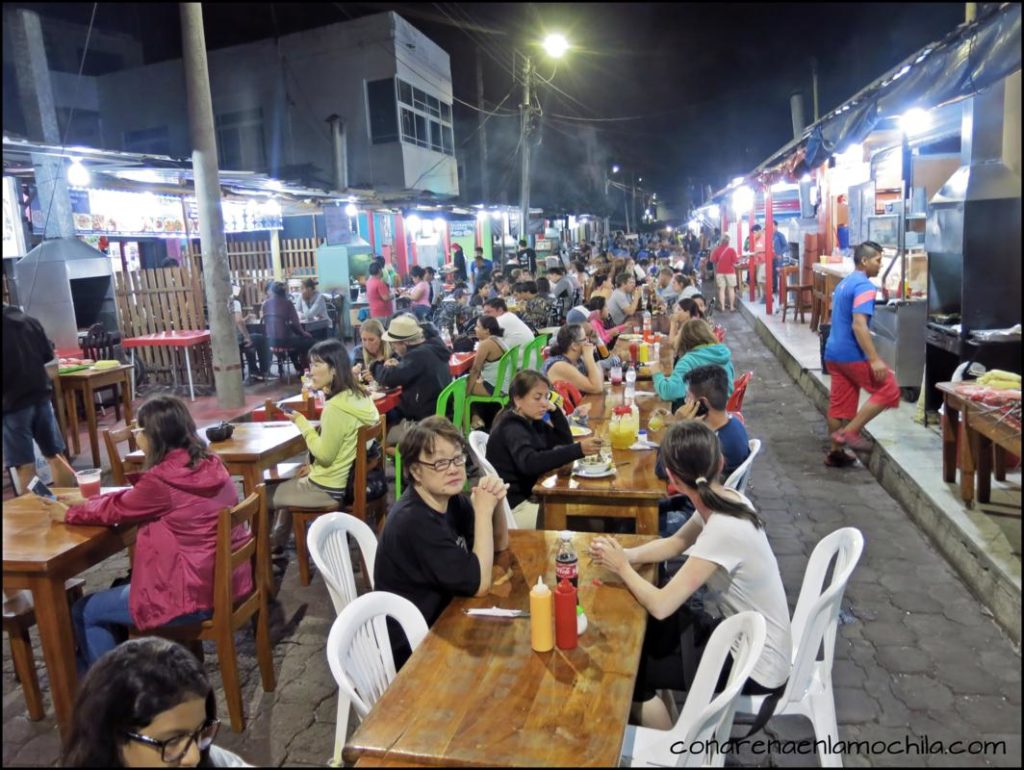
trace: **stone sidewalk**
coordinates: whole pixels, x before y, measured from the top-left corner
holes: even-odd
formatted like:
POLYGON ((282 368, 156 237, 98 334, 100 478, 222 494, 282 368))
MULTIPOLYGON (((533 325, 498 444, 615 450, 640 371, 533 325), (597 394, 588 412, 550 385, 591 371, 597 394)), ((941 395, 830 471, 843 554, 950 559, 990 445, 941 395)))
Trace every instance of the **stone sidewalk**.
MULTIPOLYGON (((841 739, 862 741, 1006 741, 1006 754, 903 756, 885 753, 870 756, 846 755, 846 766, 946 765, 1021 766, 1021 662, 1019 652, 972 596, 936 550, 864 468, 833 470, 821 464, 827 439, 824 420, 742 318, 732 313, 715 317, 726 326, 737 372, 755 371, 743 409, 752 436, 765 442, 754 468, 749 493, 767 522, 768 535, 778 556, 791 604, 796 601, 809 553, 822 537, 842 526, 855 525, 865 534, 865 552, 846 593, 833 673, 841 739)), ((326 764, 333 748, 336 689, 322 650, 335 613, 319 577, 307 589, 298 585, 293 550, 281 590, 272 611, 272 634, 278 683, 275 693, 262 693, 250 635, 239 635, 239 655, 249 727, 239 736, 230 732, 213 650, 208 647, 207 668, 218 689, 219 713, 226 723, 217 742, 255 764, 301 766, 326 764)), ((3 671, 3 765, 54 766, 59 760, 59 743, 52 717, 37 723, 27 722, 19 687, 13 678, 9 651, 5 645, 3 671)), ((815 766, 817 758, 779 752, 758 756, 745 752, 734 759, 746 766, 815 766)), ((765 737, 788 741, 812 738, 809 722, 800 717, 772 719, 765 737)), ((104 588, 128 566, 122 556, 105 563, 88 574, 88 591, 104 588)), ((45 668, 39 666, 44 698, 50 714, 45 668)))

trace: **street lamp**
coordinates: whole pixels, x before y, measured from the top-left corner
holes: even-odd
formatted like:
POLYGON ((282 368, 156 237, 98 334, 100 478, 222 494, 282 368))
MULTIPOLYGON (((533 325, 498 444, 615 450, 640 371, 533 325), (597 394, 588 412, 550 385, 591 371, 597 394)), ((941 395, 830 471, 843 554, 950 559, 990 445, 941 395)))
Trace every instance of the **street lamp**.
POLYGON ((543 42, 543 46, 548 55, 557 59, 562 57, 569 48, 569 44, 565 36, 559 33, 553 33, 546 36, 543 42))
MULTIPOLYGON (((533 108, 531 102, 531 90, 534 71, 532 59, 527 54, 524 64, 524 77, 523 98, 521 106, 521 134, 520 139, 521 149, 520 240, 528 240, 528 228, 530 193, 530 147, 529 138, 532 128, 533 108)), ((560 58, 570 48, 567 39, 559 33, 550 33, 545 38, 543 46, 548 55, 554 58, 560 58)))
POLYGON ((620 169, 621 168, 617 165, 613 165, 612 168, 612 173, 614 174, 619 173, 620 169))

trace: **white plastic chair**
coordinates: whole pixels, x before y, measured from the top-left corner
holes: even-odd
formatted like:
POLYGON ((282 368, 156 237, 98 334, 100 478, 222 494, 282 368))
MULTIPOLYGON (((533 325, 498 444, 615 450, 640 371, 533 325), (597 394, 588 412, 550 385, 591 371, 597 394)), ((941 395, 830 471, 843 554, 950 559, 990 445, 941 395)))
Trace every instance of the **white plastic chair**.
POLYGON ((347 513, 335 512, 316 517, 310 526, 307 537, 307 543, 311 558, 325 581, 337 615, 357 596, 355 577, 348 536, 352 536, 358 544, 367 572, 368 579, 372 590, 377 541, 375 534, 366 523, 347 513))
POLYGON ((762 653, 766 637, 766 621, 760 613, 749 611, 736 614, 725 620, 715 629, 703 653, 692 687, 688 693, 681 713, 672 728, 667 731, 629 725, 626 730, 620 764, 627 763, 631 766, 692 767, 724 765, 725 754, 716 749, 715 740, 719 748, 729 740, 737 698, 762 653), (715 691, 724 664, 731 650, 733 663, 725 689, 716 696, 715 691), (687 746, 687 753, 672 753, 672 746, 687 746), (689 753, 689 748, 703 747, 703 752, 689 753))
POLYGON ((724 486, 737 490, 742 494, 745 493, 752 465, 761 448, 761 441, 757 439, 750 439, 748 443, 749 450, 749 454, 746 460, 738 467, 733 472, 725 482, 724 486))
MULTIPOLYGON (((490 463, 486 460, 486 449, 489 435, 482 431, 472 431, 468 438, 470 446, 475 456, 477 464, 485 474, 497 476, 498 474, 490 463)), ((517 529, 518 525, 514 517, 509 503, 507 497, 502 500, 503 509, 505 513, 508 530, 517 529)))
MULTIPOLYGON (((786 689, 775 709, 774 716, 801 715, 810 719, 814 729, 815 740, 826 742, 819 746, 819 759, 822 767, 842 767, 841 754, 826 752, 828 742, 836 743, 839 739, 831 677, 839 611, 847 583, 862 554, 864 542, 862 533, 856 528, 849 527, 835 531, 821 540, 811 554, 791 623, 793 646, 793 666, 786 689), (836 560, 830 581, 825 585, 825 579, 833 556, 836 560), (823 660, 817 660, 819 648, 823 648, 823 660)), ((741 696, 737 706, 738 713, 757 714, 765 696, 741 696)))
POLYGON ((356 598, 345 607, 335 620, 328 637, 326 653, 331 671, 339 687, 335 748, 332 766, 342 767, 342 750, 345 743, 350 707, 354 707, 360 721, 366 717, 372 707, 394 679, 396 672, 386 621, 386 617, 392 617, 400 624, 412 650, 416 649, 428 632, 427 624, 418 608, 410 601, 398 595, 386 592, 372 592, 356 598))

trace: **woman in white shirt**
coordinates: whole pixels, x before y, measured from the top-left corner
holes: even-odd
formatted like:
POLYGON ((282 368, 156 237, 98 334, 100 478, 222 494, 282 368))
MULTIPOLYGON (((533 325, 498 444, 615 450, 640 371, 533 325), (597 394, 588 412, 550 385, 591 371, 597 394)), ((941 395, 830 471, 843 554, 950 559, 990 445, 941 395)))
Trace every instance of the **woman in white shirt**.
POLYGON ((698 513, 671 536, 626 550, 612 537, 595 537, 590 550, 595 562, 618 574, 635 597, 650 613, 633 700, 641 704, 641 723, 651 728, 668 729, 673 725, 666 707, 656 695, 657 689, 689 690, 708 639, 720 620, 746 610, 761 612, 767 622, 766 646, 742 692, 750 694, 780 693, 790 675, 791 659, 790 615, 779 568, 764 531, 764 526, 747 497, 717 482, 724 463, 716 433, 700 421, 684 421, 670 426, 662 441, 662 451, 671 483, 690 499, 698 513), (672 559, 685 552, 688 557, 683 567, 660 589, 640 576, 633 567, 672 559), (718 615, 712 615, 687 604, 696 591, 706 584, 712 593, 708 598, 718 606, 718 615))

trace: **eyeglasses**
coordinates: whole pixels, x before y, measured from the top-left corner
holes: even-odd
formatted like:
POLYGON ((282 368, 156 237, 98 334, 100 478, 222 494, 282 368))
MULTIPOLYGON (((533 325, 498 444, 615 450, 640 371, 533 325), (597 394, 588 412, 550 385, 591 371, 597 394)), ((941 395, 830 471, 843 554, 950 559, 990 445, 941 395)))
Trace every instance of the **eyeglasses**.
POLYGON ((428 463, 417 460, 416 463, 432 468, 438 472, 443 472, 448 470, 451 466, 462 467, 466 464, 467 458, 465 454, 461 454, 453 458, 439 460, 432 463, 428 463))
POLYGON ((161 760, 166 763, 175 763, 181 760, 189 751, 193 742, 196 742, 200 751, 204 751, 209 748, 219 730, 220 720, 214 719, 206 722, 194 732, 163 741, 157 740, 147 736, 129 731, 124 733, 127 737, 138 742, 160 749, 161 753, 161 760))

